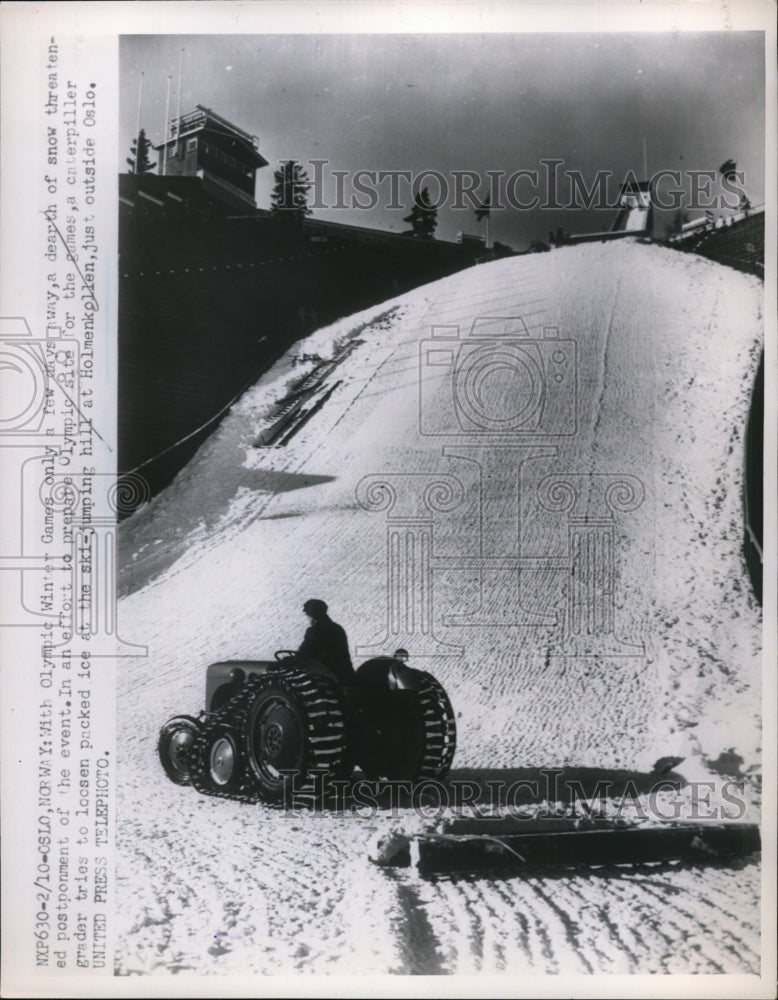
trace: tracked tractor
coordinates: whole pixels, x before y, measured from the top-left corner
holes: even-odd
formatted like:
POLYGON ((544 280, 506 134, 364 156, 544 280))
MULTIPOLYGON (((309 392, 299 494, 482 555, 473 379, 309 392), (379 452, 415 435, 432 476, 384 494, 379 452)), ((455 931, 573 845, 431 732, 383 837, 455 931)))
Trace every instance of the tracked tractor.
POLYGON ((302 660, 291 651, 281 650, 270 661, 230 661, 213 663, 206 669, 206 709, 197 717, 182 715, 170 719, 161 729, 157 748, 163 768, 172 781, 207 794, 254 796, 271 804, 283 801, 293 786, 295 793, 311 793, 323 775, 346 780, 357 765, 366 777, 414 780, 443 777, 451 767, 456 745, 456 725, 452 707, 444 689, 431 674, 412 668, 396 657, 382 656, 369 659, 356 670, 354 684, 342 685, 327 668, 313 660, 302 660))

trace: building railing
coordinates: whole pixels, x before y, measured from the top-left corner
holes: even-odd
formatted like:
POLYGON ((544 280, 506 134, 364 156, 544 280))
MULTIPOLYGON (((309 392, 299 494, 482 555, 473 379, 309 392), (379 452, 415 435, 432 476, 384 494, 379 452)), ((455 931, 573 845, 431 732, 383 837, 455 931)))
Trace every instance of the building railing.
POLYGON ((370 243, 383 244, 392 244, 397 246, 410 245, 432 253, 446 253, 452 256, 460 256, 471 249, 461 244, 435 239, 416 239, 403 233, 395 233, 385 230, 374 229, 307 217, 303 222, 304 232, 311 238, 338 240, 340 242, 366 244, 370 243))
POLYGON ((764 213, 764 202, 755 206, 740 210, 728 216, 721 216, 715 220, 702 217, 685 224, 681 231, 668 236, 668 241, 672 243, 681 242, 718 230, 727 228, 748 218, 764 213))
POLYGON ((187 131, 197 129, 206 125, 208 120, 221 126, 225 134, 235 135, 248 141, 255 149, 259 150, 259 141, 258 137, 245 131, 204 106, 198 105, 196 110, 182 115, 177 119, 172 120, 169 124, 170 137, 181 136, 187 131))

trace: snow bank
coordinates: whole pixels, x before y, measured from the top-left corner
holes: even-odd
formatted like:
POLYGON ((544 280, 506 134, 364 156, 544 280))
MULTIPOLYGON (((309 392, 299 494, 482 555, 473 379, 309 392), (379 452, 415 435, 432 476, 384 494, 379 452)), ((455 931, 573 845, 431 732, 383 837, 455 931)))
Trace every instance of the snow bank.
MULTIPOLYGON (((459 746, 454 769, 600 768, 605 778, 628 771, 646 775, 661 755, 687 756, 694 774, 753 774, 759 763, 760 616, 741 560, 743 440, 750 390, 762 339, 760 282, 704 260, 631 241, 573 247, 473 268, 331 325, 300 343, 245 395, 170 488, 122 526, 123 638, 150 645, 149 661, 128 661, 118 694, 124 745, 120 829, 125 857, 123 971, 184 963, 199 969, 409 971, 408 891, 361 869, 365 841, 383 825, 325 816, 289 832, 288 817, 201 798, 166 782, 154 757, 156 733, 167 716, 202 708, 205 665, 220 657, 261 657, 299 643, 305 624, 300 608, 308 596, 324 597, 356 646, 408 647, 413 663, 431 671, 444 683, 458 716, 459 746), (459 424, 455 369, 430 365, 431 327, 448 327, 437 343, 451 353, 477 317, 512 317, 505 337, 533 358, 518 375, 486 374, 470 404, 512 413, 518 391, 534 392, 528 371, 541 372, 546 401, 536 424, 516 425, 507 433, 459 424), (410 513, 433 531, 433 640, 417 627, 387 635, 387 519, 410 513), (251 934, 209 952, 203 934, 218 901, 266 914, 251 934), (256 448, 256 441, 303 383, 316 383, 302 403, 311 410, 284 444, 256 448), (371 512, 360 483, 368 474, 393 485, 396 508, 371 512), (459 499, 451 509, 419 508, 425 485, 438 480, 459 499), (165 942, 153 963, 147 949, 148 928, 165 925, 165 942), (173 873, 182 903, 174 905, 159 873, 173 873), (552 380, 576 393, 573 410, 552 380), (356 877, 363 879, 357 903, 350 898, 356 877)), ((613 928, 661 922, 661 905, 636 890, 634 905, 623 898, 617 920, 593 917, 599 944, 554 939, 544 960, 531 933, 515 928, 501 945, 504 967, 512 968, 656 971, 670 944, 619 945, 613 928)), ((748 970, 754 963, 754 880, 718 872, 714 881, 679 875, 680 885, 698 900, 740 891, 739 916, 704 917, 708 939, 700 951, 703 923, 688 929, 688 946, 674 946, 676 971, 748 970), (730 934, 744 941, 738 956, 721 957, 708 941, 730 934)), ((427 892, 432 971, 469 971, 462 935, 473 932, 472 900, 450 888, 427 892), (461 930, 445 916, 447 905, 464 914, 461 930)), ((522 906, 536 885, 476 893, 490 913, 522 906)), ((571 885, 556 888, 568 907, 597 908, 571 885)))

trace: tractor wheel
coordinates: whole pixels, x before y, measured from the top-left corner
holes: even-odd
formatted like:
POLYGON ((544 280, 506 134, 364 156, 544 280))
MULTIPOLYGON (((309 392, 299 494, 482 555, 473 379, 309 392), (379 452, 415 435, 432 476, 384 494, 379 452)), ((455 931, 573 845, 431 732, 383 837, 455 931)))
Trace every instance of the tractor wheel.
POLYGON ((183 715, 172 718, 161 728, 157 748, 162 766, 170 780, 179 785, 191 785, 194 776, 195 764, 194 746, 200 733, 199 723, 193 717, 183 715))
POLYGON ((207 734, 200 752, 198 764, 199 773, 196 782, 203 791, 214 793, 226 793, 238 791, 242 788, 245 771, 241 742, 233 728, 227 724, 220 724, 207 734))
POLYGON ((442 685, 430 674, 422 673, 419 691, 423 750, 416 778, 443 778, 450 769, 456 748, 456 721, 450 701, 442 685))
POLYGON ((454 713, 444 689, 434 677, 424 672, 415 671, 415 689, 381 691, 380 687, 366 688, 360 692, 357 761, 366 777, 411 780, 443 777, 450 769, 456 746, 456 729, 454 713))
POLYGON ((261 678, 249 703, 246 719, 246 754, 255 789, 266 802, 279 802, 290 793, 308 798, 316 795, 322 788, 318 783, 326 773, 342 777, 349 764, 346 725, 342 696, 338 687, 325 677, 293 669, 261 678))

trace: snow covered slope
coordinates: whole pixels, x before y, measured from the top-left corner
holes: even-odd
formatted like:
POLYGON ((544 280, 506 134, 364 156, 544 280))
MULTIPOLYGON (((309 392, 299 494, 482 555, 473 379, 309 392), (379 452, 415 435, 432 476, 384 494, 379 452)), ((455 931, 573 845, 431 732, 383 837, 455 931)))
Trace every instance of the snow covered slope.
POLYGON ((762 340, 761 283, 710 262, 627 239, 494 262, 431 284, 314 333, 248 392, 171 487, 122 526, 122 638, 149 645, 149 660, 125 660, 118 694, 122 797, 119 816, 120 971, 277 972, 755 972, 759 953, 759 868, 662 869, 496 883, 483 880, 417 885, 369 867, 363 852, 368 837, 398 817, 284 813, 201 796, 168 783, 154 755, 158 728, 170 715, 202 709, 205 666, 214 659, 263 657, 301 641, 305 597, 324 597, 356 647, 409 648, 412 662, 440 678, 458 712, 459 746, 452 776, 509 781, 554 768, 646 789, 654 760, 667 754, 688 757, 688 779, 748 770, 745 791, 753 820, 759 759, 760 617, 741 558, 743 438, 750 390, 762 340))

